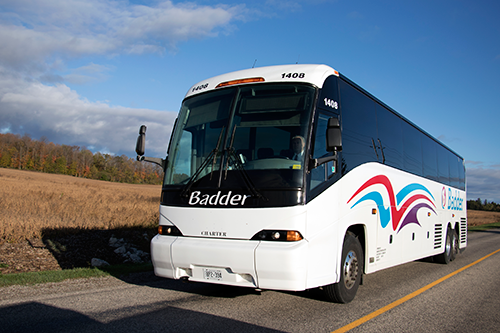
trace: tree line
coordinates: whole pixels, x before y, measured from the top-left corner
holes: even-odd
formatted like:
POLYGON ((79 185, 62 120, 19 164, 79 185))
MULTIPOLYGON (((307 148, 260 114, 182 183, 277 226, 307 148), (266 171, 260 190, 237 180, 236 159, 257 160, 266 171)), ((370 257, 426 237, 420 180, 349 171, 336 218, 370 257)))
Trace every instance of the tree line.
POLYGON ((498 204, 494 202, 493 201, 489 202, 485 199, 484 201, 479 198, 476 200, 468 200, 467 203, 467 209, 475 210, 490 211, 500 212, 500 204, 498 204))
POLYGON ((140 184, 162 184, 163 172, 161 168, 155 164, 139 162, 125 155, 117 156, 99 153, 93 153, 84 147, 54 144, 43 137, 39 140, 32 139, 29 135, 22 136, 9 133, 0 135, 0 167, 60 174, 99 180, 140 184))
MULTIPOLYGON (((39 140, 32 139, 29 135, 22 136, 9 133, 0 135, 0 167, 11 168, 69 175, 91 179, 138 184, 162 184, 163 170, 155 164, 139 162, 125 155, 117 156, 92 152, 84 147, 54 144, 43 137, 39 140)), ((500 212, 500 204, 479 199, 475 200, 467 200, 467 209, 500 212)))

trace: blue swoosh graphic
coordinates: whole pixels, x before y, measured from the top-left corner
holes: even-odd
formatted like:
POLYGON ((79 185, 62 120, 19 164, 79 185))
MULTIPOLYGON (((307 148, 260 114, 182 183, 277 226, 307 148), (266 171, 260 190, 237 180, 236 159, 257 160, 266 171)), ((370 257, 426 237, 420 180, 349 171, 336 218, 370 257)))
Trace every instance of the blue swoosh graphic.
POLYGON ((398 192, 396 196, 397 204, 399 206, 403 199, 410 193, 417 190, 421 190, 424 191, 430 195, 435 202, 434 198, 428 189, 422 185, 415 183, 406 186, 398 192))

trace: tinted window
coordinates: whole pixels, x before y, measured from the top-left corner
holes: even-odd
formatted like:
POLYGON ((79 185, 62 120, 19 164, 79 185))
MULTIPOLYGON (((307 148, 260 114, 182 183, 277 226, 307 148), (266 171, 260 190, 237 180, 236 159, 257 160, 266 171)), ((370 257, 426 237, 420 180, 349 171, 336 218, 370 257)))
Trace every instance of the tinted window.
POLYGON ((360 91, 343 81, 340 81, 341 103, 341 107, 342 115, 341 119, 343 146, 342 158, 347 172, 361 164, 378 160, 375 150, 375 143, 377 139, 376 125, 375 102, 360 91))
MULTIPOLYGON (((326 150, 326 132, 327 128, 328 120, 331 116, 327 114, 319 114, 316 123, 315 135, 313 153, 313 158, 319 158, 333 155, 326 150)), ((310 183, 310 190, 316 187, 322 183, 335 173, 335 165, 333 161, 325 163, 311 170, 310 183)))
POLYGON ((448 157, 449 151, 440 145, 435 146, 437 150, 438 164, 438 172, 439 182, 446 184, 449 184, 449 162, 448 157))
POLYGON ((450 173, 449 171, 450 180, 449 178, 450 181, 449 185, 453 187, 459 188, 460 187, 459 180, 459 161, 458 157, 453 154, 449 153, 449 167, 450 173))
POLYGON ((425 134, 422 138, 422 143, 423 165, 423 176, 429 179, 433 180, 438 181, 437 161, 437 157, 436 146, 438 145, 435 141, 428 137, 425 134))
POLYGON ((465 169, 463 164, 463 160, 461 158, 459 161, 459 179, 460 187, 458 187, 462 190, 465 190, 465 169))
POLYGON ((402 120, 394 114, 381 105, 376 104, 377 114, 378 138, 377 146, 382 150, 380 153, 382 155, 380 161, 388 165, 396 168, 403 169, 403 151, 402 128, 402 120))
MULTIPOLYGON (((224 124, 228 121, 230 108, 236 89, 226 89, 212 93, 196 96, 185 101, 182 105, 175 131, 172 135, 169 160, 164 179, 166 185, 186 183, 204 161, 217 144, 224 134, 225 128, 224 124)), ((219 164, 214 164, 213 169, 215 170, 219 168, 219 164)))
POLYGON ((338 83, 339 79, 335 76, 331 76, 326 79, 320 92, 317 104, 318 109, 328 112, 333 112, 337 114, 339 113, 339 107, 338 102, 339 104, 338 91, 338 83))
POLYGON ((293 188, 302 187, 305 139, 309 130, 309 121, 317 89, 308 85, 282 84, 262 84, 216 90, 188 98, 183 102, 175 131, 172 138, 171 152, 166 170, 165 185, 184 185, 190 190, 199 187, 235 188, 240 187, 260 187, 293 188), (291 160, 293 151, 292 143, 297 136, 302 141, 299 150, 301 158, 291 160), (219 177, 213 173, 222 171, 224 177, 219 177), (225 180, 220 184, 219 179, 225 180), (253 182, 252 186, 247 184, 253 182))
POLYGON ((423 170, 422 163, 422 157, 421 132, 411 125, 403 121, 403 142, 404 164, 404 169, 407 171, 417 175, 422 175, 423 170))

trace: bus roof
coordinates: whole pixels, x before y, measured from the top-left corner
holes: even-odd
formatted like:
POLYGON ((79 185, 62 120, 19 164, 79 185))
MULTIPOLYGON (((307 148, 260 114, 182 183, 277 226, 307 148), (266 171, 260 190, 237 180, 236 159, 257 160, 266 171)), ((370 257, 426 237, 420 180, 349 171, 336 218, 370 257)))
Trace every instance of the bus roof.
POLYGON ((221 87, 236 84, 258 82, 296 82, 309 83, 321 88, 326 78, 332 75, 340 76, 338 72, 332 68, 326 65, 297 64, 293 65, 285 65, 262 67, 243 70, 233 72, 213 77, 199 82, 191 87, 186 94, 185 98, 221 87))
POLYGON ((240 84, 256 83, 283 82, 296 82, 313 84, 319 88, 322 88, 325 81, 329 76, 334 75, 341 78, 365 93, 368 96, 420 131, 424 133, 433 140, 439 143, 445 148, 453 153, 462 160, 464 159, 451 149, 415 124, 364 89, 331 67, 323 64, 292 64, 288 65, 281 65, 260 67, 236 71, 220 75, 198 82, 189 89, 184 98, 186 98, 222 87, 240 84))

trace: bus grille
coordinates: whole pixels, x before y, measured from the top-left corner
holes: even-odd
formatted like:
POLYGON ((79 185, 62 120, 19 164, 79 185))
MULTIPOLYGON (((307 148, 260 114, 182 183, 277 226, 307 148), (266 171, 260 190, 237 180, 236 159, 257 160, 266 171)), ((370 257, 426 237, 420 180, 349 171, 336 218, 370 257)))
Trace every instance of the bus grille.
POLYGON ((435 232, 434 245, 434 249, 437 249, 441 247, 443 238, 442 225, 443 224, 436 224, 435 227, 435 232))

